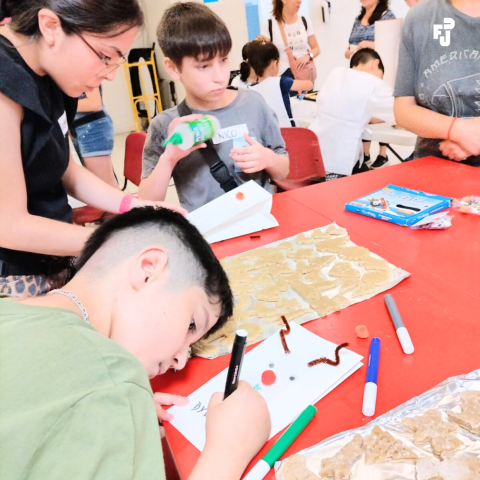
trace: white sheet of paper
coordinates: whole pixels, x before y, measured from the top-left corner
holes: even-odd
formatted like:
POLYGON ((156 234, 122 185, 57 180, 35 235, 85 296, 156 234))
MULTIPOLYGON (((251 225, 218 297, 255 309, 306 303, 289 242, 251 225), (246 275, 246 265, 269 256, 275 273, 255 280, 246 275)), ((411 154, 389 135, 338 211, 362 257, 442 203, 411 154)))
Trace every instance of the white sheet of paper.
POLYGON ((212 243, 275 227, 279 225, 271 213, 272 201, 272 195, 252 180, 221 196, 187 215, 186 218, 197 227, 207 241, 212 243), (241 201, 236 198, 237 192, 241 192, 245 195, 241 201))
MULTIPOLYGON (((283 429, 309 405, 319 400, 364 364, 360 363, 363 357, 347 349, 340 350, 340 365, 335 367, 323 364, 308 368, 308 362, 323 356, 334 359, 335 344, 319 337, 295 323, 291 323, 291 332, 286 338, 291 354, 285 354, 278 333, 273 335, 246 354, 243 363, 240 379, 248 381, 265 399, 270 412, 272 423, 271 438, 283 429), (273 370, 277 378, 272 386, 264 386, 261 382, 261 375, 266 370, 273 370)), ((171 423, 200 451, 205 447, 205 417, 209 400, 214 392, 224 392, 227 368, 189 396, 190 402, 186 407, 173 407, 168 410, 175 417, 171 423)))

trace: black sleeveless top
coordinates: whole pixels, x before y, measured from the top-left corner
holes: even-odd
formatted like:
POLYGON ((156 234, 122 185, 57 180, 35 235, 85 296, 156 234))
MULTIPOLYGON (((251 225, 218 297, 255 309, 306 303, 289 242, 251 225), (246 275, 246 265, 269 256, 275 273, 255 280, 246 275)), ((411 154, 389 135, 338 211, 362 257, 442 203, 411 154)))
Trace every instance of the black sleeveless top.
MULTIPOLYGON (((7 38, 0 34, 0 92, 7 97, 23 107, 24 116, 21 125, 21 154, 27 194, 27 207, 30 214, 68 223, 71 223, 72 213, 62 181, 62 177, 68 166, 69 158, 68 127, 74 119, 78 101, 65 95, 48 75, 40 76, 33 72, 7 38)), ((55 257, 0 248, 0 260, 17 264, 34 264, 54 261, 55 257)), ((0 208, 9 208, 7 205, 0 208)))

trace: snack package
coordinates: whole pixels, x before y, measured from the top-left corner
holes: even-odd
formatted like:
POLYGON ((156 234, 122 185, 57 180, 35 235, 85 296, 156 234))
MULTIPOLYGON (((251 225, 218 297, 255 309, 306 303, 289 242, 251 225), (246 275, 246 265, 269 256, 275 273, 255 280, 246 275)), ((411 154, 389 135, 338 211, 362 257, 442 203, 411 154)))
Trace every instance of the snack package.
POLYGON ((434 229, 438 230, 441 229, 445 229, 451 226, 451 221, 454 216, 452 215, 448 215, 449 211, 445 211, 426 217, 410 227, 412 229, 434 229))
POLYGON ((466 196, 460 199, 453 199, 452 204, 453 208, 458 208, 461 212, 473 214, 480 215, 480 197, 471 195, 470 196, 466 196))

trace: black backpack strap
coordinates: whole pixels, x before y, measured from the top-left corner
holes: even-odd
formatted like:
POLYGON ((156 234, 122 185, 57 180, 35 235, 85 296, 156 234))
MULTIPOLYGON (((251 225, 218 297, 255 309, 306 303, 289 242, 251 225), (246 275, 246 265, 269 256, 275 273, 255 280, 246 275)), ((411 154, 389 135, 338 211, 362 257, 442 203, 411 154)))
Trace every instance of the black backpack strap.
POLYGON ((303 15, 301 18, 302 18, 302 21, 304 25, 306 31, 308 32, 308 27, 306 19, 303 15))
POLYGON ((272 23, 272 19, 270 19, 272 18, 268 19, 268 24, 270 39, 271 42, 273 42, 273 38, 272 23))
MULTIPOLYGON (((238 187, 238 185, 225 164, 220 158, 211 140, 207 142, 206 141, 207 147, 197 151, 202 155, 203 159, 208 166, 213 177, 220 185, 222 189, 226 192, 230 191, 238 187)), ((176 107, 180 116, 192 115, 192 112, 184 100, 176 107)))

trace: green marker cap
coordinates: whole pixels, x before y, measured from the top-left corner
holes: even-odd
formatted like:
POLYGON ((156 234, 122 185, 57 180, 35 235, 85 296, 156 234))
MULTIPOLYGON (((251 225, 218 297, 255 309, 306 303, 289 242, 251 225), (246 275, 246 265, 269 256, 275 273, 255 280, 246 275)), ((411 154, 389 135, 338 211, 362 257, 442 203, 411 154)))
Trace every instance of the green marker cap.
POLYGON ((272 468, 279 459, 300 434, 307 426, 317 412, 317 410, 313 405, 309 405, 290 426, 271 448, 262 459, 272 468))
POLYGON ((165 147, 169 144, 177 145, 181 144, 183 140, 181 134, 177 133, 174 133, 174 134, 163 142, 163 146, 165 147))

